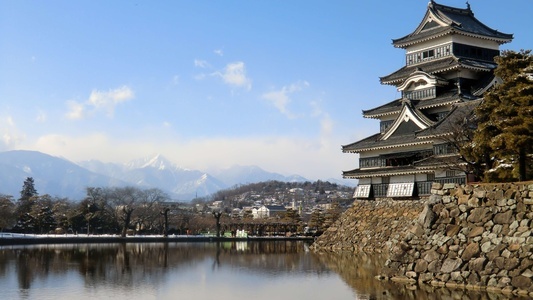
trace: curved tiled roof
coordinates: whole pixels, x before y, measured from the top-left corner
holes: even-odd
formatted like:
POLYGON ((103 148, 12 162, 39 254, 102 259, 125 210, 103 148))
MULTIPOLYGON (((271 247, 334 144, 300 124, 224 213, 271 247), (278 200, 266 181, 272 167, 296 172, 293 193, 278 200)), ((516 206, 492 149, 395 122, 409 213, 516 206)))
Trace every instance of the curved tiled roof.
POLYGON ((407 175, 414 174, 426 173, 430 173, 433 171, 424 170, 415 168, 412 166, 399 166, 395 167, 391 167, 371 169, 366 169, 362 170, 360 169, 356 169, 348 171, 343 171, 343 178, 367 178, 381 176, 407 175))
POLYGON ((342 146, 342 152, 347 153, 357 153, 366 151, 383 149, 404 147, 416 145, 427 144, 433 143, 429 140, 423 140, 419 139, 415 136, 414 132, 406 134, 398 135, 393 135, 385 140, 381 140, 382 134, 378 133, 356 142, 346 145, 342 146))
POLYGON ((381 117, 381 116, 394 114, 400 112, 403 106, 402 104, 402 100, 401 98, 392 101, 383 105, 367 110, 363 110, 363 116, 366 118, 372 118, 381 117))
POLYGON ((427 73, 432 75, 455 69, 462 68, 472 69, 484 71, 491 71, 496 68, 497 64, 493 62, 488 62, 479 60, 450 57, 441 59, 431 60, 421 64, 405 66, 394 72, 386 76, 380 77, 381 84, 399 85, 405 80, 414 72, 420 69, 427 73))
MULTIPOLYGON (((463 101, 463 97, 460 96, 456 90, 441 93, 438 97, 432 99, 420 100, 411 100, 412 105, 415 109, 420 110, 447 105, 463 101)), ((381 106, 371 109, 367 110, 363 110, 363 116, 366 118, 378 118, 383 116, 388 115, 396 114, 400 112, 402 108, 402 99, 397 99, 381 106)))
POLYGON ((445 118, 431 126, 417 133, 416 134, 417 138, 422 139, 426 139, 445 135, 451 132, 456 131, 459 126, 463 126, 463 120, 470 117, 477 106, 481 103, 482 99, 467 101, 455 104, 451 111, 445 118))
POLYGON ((393 40, 394 46, 403 48, 416 43, 444 35, 456 33, 459 34, 479 37, 496 41, 501 44, 509 42, 514 38, 512 34, 502 33, 487 26, 474 17, 474 15, 469 4, 467 10, 438 4, 432 0, 428 3, 428 8, 425 17, 415 31, 410 34, 398 39, 393 40), (433 16, 446 26, 440 26, 429 29, 422 29, 429 16, 433 16))

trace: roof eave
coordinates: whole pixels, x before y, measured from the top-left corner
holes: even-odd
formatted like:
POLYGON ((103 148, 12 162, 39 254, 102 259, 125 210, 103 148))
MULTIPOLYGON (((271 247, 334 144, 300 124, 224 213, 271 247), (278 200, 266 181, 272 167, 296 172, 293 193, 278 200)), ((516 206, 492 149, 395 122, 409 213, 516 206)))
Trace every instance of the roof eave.
POLYGON ((397 114, 402 110, 400 109, 398 109, 398 110, 385 113, 377 114, 363 114, 364 119, 365 118, 378 119, 381 117, 397 114))
POLYGON ((371 151, 396 148, 414 146, 433 143, 431 142, 433 141, 419 141, 421 142, 416 142, 401 144, 388 145, 384 146, 370 147, 361 148, 347 149, 349 150, 342 149, 343 154, 344 153, 357 153, 371 151))
POLYGON ((426 38, 416 39, 416 38, 408 41, 402 42, 406 37, 397 40, 393 40, 393 46, 396 48, 400 48, 404 49, 412 45, 413 45, 428 41, 448 35, 454 34, 458 34, 471 37, 488 40, 496 42, 501 45, 507 43, 511 42, 513 38, 511 34, 510 36, 505 38, 503 37, 500 38, 491 36, 476 34, 468 32, 463 31, 456 28, 450 28, 450 29, 439 34, 425 37, 426 38))
MULTIPOLYGON (((422 174, 427 173, 431 173, 431 171, 427 169, 413 169, 400 171, 398 170, 388 170, 384 169, 380 173, 349 175, 349 173, 355 171, 356 170, 343 172, 343 178, 348 179, 373 178, 372 177, 392 176, 403 175, 422 174)), ((358 169, 356 169, 362 172, 364 172, 364 170, 358 169)))

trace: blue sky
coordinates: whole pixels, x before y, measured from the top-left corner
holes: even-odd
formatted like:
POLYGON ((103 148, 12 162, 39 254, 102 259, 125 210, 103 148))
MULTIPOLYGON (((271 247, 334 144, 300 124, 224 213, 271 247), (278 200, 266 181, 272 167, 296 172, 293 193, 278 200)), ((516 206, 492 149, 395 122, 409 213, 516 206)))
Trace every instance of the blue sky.
MULTIPOLYGON (((159 153, 183 167, 203 170, 240 165, 256 165, 268 171, 289 175, 298 174, 313 179, 341 178, 342 171, 356 167, 356 155, 342 153, 340 147, 379 131, 379 122, 362 118, 361 111, 395 100, 400 95, 394 87, 380 85, 379 78, 401 67, 404 62, 404 50, 392 47, 391 40, 408 34, 416 28, 425 13, 428 1, 317 1, 313 0, 225 1, 0 1, 0 151, 19 149, 35 150, 76 161, 96 159, 106 162, 123 162, 159 153)), ((502 49, 532 49, 531 19, 533 8, 532 0, 469 0, 475 16, 490 27, 515 36, 513 43, 503 45, 502 49)), ((465 8, 465 0, 442 0, 437 3, 465 8)))

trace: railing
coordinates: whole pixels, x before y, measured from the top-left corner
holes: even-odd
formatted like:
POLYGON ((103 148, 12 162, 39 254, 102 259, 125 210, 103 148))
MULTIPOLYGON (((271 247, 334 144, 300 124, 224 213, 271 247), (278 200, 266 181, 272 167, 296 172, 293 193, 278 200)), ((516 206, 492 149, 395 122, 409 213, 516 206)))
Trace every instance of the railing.
POLYGON ((449 183, 453 183, 463 185, 461 184, 466 184, 466 178, 463 176, 459 177, 455 177, 441 178, 442 179, 436 178, 435 177, 434 182, 437 182, 443 184, 449 183))
MULTIPOLYGON (((431 187, 434 182, 437 182, 443 184, 449 183, 453 183, 462 185, 466 183, 466 177, 452 177, 450 178, 437 178, 432 181, 427 181, 415 182, 416 186, 416 191, 415 195, 422 196, 428 196, 431 192, 431 187)), ((387 197, 387 193, 389 184, 372 184, 373 194, 373 198, 382 198, 387 197)))

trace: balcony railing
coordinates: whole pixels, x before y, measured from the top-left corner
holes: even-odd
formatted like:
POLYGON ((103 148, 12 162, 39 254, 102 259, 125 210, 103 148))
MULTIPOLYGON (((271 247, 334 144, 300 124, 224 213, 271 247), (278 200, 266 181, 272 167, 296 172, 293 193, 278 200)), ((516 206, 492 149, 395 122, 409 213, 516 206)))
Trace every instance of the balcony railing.
POLYGON ((466 178, 463 176, 459 176, 461 177, 455 177, 439 178, 435 178, 434 182, 437 182, 443 184, 449 183, 453 183, 462 185, 466 183, 466 178))
MULTIPOLYGON (((437 178, 432 181, 426 181, 416 182, 416 187, 415 196, 428 196, 431 192, 431 187, 434 182, 437 182, 442 184, 451 183, 462 185, 466 183, 466 177, 452 177, 450 178, 437 178)), ((375 198, 382 198, 387 197, 387 192, 390 184, 372 184, 373 196, 375 198)))

